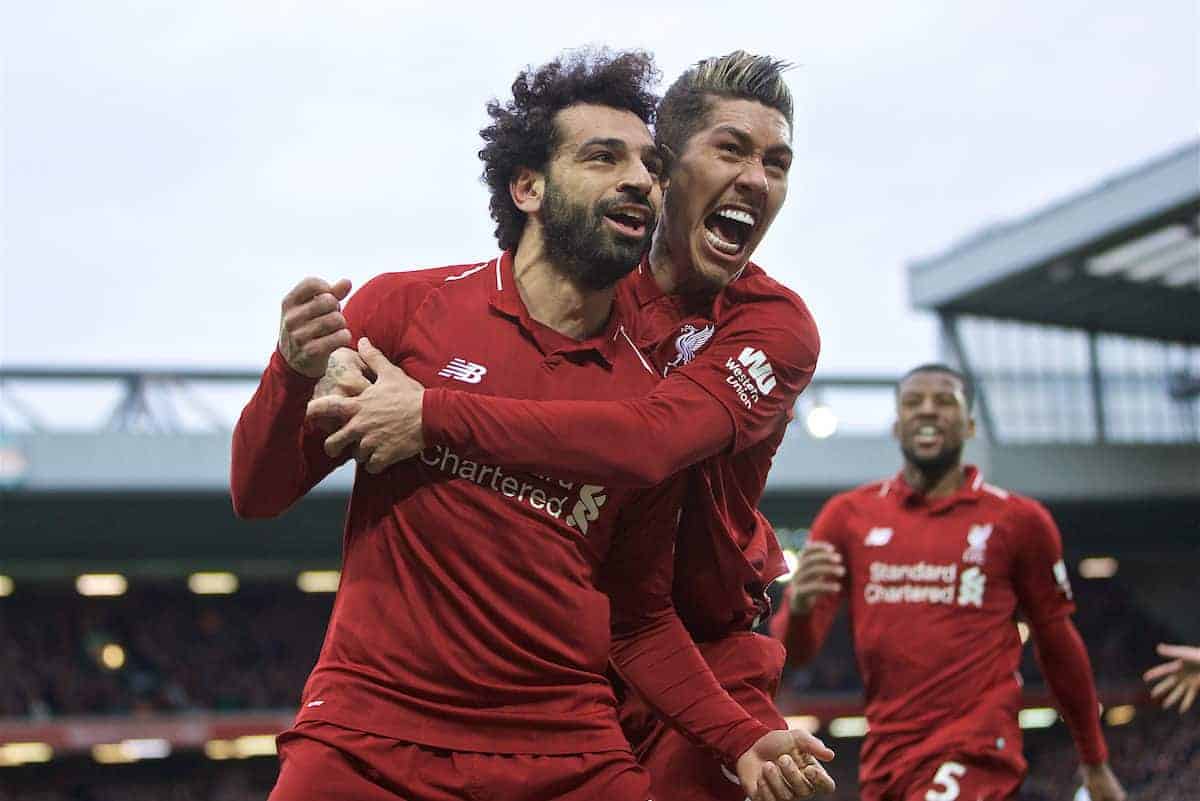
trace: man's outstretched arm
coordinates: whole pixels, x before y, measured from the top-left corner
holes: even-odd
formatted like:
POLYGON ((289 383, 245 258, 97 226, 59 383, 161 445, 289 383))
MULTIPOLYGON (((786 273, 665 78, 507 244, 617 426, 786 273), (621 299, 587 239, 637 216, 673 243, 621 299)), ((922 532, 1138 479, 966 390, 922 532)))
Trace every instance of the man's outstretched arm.
MULTIPOLYGON (((389 436, 375 445, 367 469, 376 473, 430 445, 448 445, 465 457, 607 486, 649 487, 715 453, 747 448, 775 432, 812 376, 819 346, 811 318, 802 318, 809 324, 790 327, 771 325, 771 315, 749 304, 732 317, 693 361, 674 371, 646 397, 622 401, 553 400, 544 401, 501 398, 440 388, 425 389, 415 382, 399 383, 388 400, 389 436)), ((310 414, 345 421, 353 415, 356 406, 335 399, 310 406, 310 414)), ((355 439, 350 432, 329 438, 326 452, 337 453, 355 439)))

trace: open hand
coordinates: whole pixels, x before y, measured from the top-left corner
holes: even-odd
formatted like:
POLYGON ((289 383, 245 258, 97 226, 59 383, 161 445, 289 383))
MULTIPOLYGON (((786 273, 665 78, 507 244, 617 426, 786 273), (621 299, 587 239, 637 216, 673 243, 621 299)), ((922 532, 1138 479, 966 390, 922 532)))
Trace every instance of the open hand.
POLYGON ((1146 671, 1143 676, 1146 682, 1157 682, 1151 690, 1151 696, 1157 699, 1161 698, 1162 705, 1166 710, 1178 703, 1180 713, 1187 712, 1193 704, 1200 693, 1200 647, 1160 643, 1156 649, 1158 654, 1171 660, 1156 666, 1146 671))
POLYGON ((816 737, 802 730, 777 730, 763 736, 739 758, 737 765, 738 778, 751 801, 789 801, 808 798, 818 793, 828 793, 834 790, 834 782, 817 760, 829 761, 835 754, 816 737))

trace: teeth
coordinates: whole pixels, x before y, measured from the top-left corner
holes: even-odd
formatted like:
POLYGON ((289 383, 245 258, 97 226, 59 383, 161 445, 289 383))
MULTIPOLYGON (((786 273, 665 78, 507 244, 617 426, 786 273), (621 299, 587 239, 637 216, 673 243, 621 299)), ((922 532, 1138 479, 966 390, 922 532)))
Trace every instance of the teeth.
POLYGON ((923 436, 935 436, 939 433, 936 428, 932 426, 922 426, 917 430, 917 434, 923 436))
POLYGON ((754 227, 756 222, 755 217, 749 213, 742 210, 729 208, 718 209, 717 214, 728 219, 754 227))
POLYGON ((718 251, 731 255, 736 255, 740 248, 739 244, 727 242, 719 237, 713 232, 706 228, 704 233, 707 241, 718 251))

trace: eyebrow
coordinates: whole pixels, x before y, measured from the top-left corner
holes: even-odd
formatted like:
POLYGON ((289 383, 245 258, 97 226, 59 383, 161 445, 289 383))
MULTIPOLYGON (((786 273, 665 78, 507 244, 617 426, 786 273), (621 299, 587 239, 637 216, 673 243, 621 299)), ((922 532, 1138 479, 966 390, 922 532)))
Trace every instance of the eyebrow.
MULTIPOLYGON (((723 125, 716 128, 714 132, 718 134, 724 133, 732 136, 739 141, 740 145, 745 148, 752 148, 754 142, 748 133, 732 125, 723 125)), ((765 152, 772 153, 784 153, 790 156, 794 155, 792 149, 788 144, 778 144, 767 148, 765 152)))
POLYGON ((578 147, 577 152, 580 152, 594 146, 602 146, 611 148, 622 151, 627 150, 627 143, 622 139, 614 137, 594 137, 585 141, 578 147))

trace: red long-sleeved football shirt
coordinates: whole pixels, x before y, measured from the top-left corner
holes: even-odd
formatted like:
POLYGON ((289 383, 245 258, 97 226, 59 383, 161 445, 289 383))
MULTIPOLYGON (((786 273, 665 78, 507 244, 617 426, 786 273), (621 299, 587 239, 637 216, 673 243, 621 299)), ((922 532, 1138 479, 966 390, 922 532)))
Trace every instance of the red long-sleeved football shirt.
MULTIPOLYGON (((640 491, 583 483, 545 472, 523 472, 497 460, 481 461, 447 445, 437 445, 379 475, 357 472, 344 535, 342 579, 321 654, 304 690, 299 720, 318 719, 433 747, 499 753, 560 754, 629 748, 615 719, 615 702, 604 674, 610 653, 621 674, 666 718, 730 765, 766 731, 720 689, 673 612, 670 601, 672 536, 678 516, 678 483, 640 491)), ((454 385, 468 392, 565 399, 624 398, 645 393, 657 380, 616 312, 601 335, 578 343, 530 319, 513 283, 510 253, 488 263, 380 276, 354 294, 344 311, 355 337, 366 335, 389 359, 428 386, 454 385)), ((279 514, 336 466, 321 450, 322 436, 305 428, 302 419, 315 382, 294 374, 277 353, 235 430, 232 486, 235 509, 246 517, 279 514)))
POLYGON ((861 778, 870 781, 946 752, 993 754, 1024 767, 1019 726, 1021 645, 1015 622, 1018 610, 1027 617, 1046 663, 1046 672, 1085 763, 1094 764, 1107 760, 1090 664, 1069 618, 1074 609, 1058 531, 1048 512, 1036 501, 986 484, 977 469, 968 466, 962 488, 950 497, 932 500, 912 491, 900 475, 835 496, 822 510, 812 527, 811 540, 831 543, 841 555, 847 572, 840 592, 820 597, 809 616, 792 614, 786 601, 772 622, 772 631, 785 642, 790 661, 804 663, 818 650, 843 599, 847 599, 857 659, 865 690, 869 731, 862 750, 861 778))
POLYGON ((714 297, 663 294, 645 262, 619 285, 618 303, 638 319, 638 343, 665 379, 647 396, 617 401, 558 402, 484 397, 443 389, 428 390, 423 405, 423 427, 427 443, 444 443, 477 457, 614 485, 647 486, 690 466, 677 547, 674 595, 676 608, 693 636, 703 641, 748 628, 769 608, 763 589, 786 568, 772 528, 757 509, 773 456, 783 436, 791 407, 812 376, 820 349, 816 325, 802 300, 753 264, 714 297))

